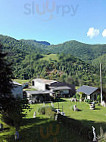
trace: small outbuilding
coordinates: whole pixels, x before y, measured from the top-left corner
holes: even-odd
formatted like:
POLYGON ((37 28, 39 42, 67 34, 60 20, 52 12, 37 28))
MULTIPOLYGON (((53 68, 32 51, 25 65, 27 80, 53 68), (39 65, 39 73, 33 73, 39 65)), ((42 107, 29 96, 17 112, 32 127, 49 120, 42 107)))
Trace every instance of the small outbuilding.
POLYGON ((12 87, 13 87, 11 91, 13 96, 16 98, 17 97, 23 98, 23 90, 22 85, 14 81, 12 83, 12 87))
POLYGON ((99 95, 100 93, 99 88, 88 86, 84 85, 79 88, 77 90, 78 93, 84 95, 85 98, 93 101, 97 100, 98 93, 99 95))

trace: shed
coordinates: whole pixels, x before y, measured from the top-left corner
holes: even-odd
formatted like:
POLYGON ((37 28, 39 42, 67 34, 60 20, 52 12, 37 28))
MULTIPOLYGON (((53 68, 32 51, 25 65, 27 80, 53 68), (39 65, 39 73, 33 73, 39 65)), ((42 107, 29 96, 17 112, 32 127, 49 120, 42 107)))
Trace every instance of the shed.
POLYGON ((80 93, 85 94, 85 98, 88 99, 92 100, 94 100, 92 101, 97 100, 97 95, 100 93, 99 88, 88 86, 84 85, 77 89, 77 92, 80 93))
POLYGON ((14 81, 13 80, 12 85, 13 87, 11 91, 13 96, 16 98, 17 97, 23 98, 23 90, 22 85, 14 81))

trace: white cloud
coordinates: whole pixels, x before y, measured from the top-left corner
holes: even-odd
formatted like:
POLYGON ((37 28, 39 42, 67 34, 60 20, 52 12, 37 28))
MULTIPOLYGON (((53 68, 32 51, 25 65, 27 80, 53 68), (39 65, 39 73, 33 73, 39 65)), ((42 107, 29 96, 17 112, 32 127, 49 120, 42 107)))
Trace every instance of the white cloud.
POLYGON ((89 29, 87 33, 87 36, 91 38, 95 37, 99 35, 99 29, 95 29, 92 27, 90 28, 89 29))
POLYGON ((104 29, 103 33, 102 31, 102 36, 105 37, 106 37, 106 29, 104 29))

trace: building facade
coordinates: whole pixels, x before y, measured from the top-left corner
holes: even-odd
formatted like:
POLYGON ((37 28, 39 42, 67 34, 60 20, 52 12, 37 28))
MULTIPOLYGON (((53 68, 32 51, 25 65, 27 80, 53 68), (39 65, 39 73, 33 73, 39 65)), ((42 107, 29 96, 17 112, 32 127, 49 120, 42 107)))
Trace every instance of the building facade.
POLYGON ((23 98, 23 90, 22 85, 14 81, 13 82, 13 87, 11 91, 13 96, 16 98, 18 97, 23 98))

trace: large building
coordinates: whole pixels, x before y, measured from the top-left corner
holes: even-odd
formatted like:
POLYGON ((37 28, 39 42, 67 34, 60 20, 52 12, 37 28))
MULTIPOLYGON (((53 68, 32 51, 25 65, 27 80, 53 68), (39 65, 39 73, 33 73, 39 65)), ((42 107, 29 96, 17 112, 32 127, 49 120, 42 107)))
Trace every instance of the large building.
POLYGON ((24 92, 26 96, 28 99, 29 100, 33 100, 33 102, 35 101, 36 103, 38 99, 38 102, 42 102, 48 100, 48 97, 50 101, 52 96, 53 100, 54 98, 63 97, 71 97, 75 94, 76 90, 75 92, 75 87, 76 86, 65 83, 59 82, 55 80, 51 80, 36 78, 38 79, 33 79, 32 82, 32 88, 36 89, 36 91, 26 91, 24 92))
POLYGON ((58 81, 52 80, 42 79, 36 78, 38 79, 33 79, 32 82, 32 87, 38 90, 43 90, 41 91, 49 90, 49 86, 53 83, 58 81))

